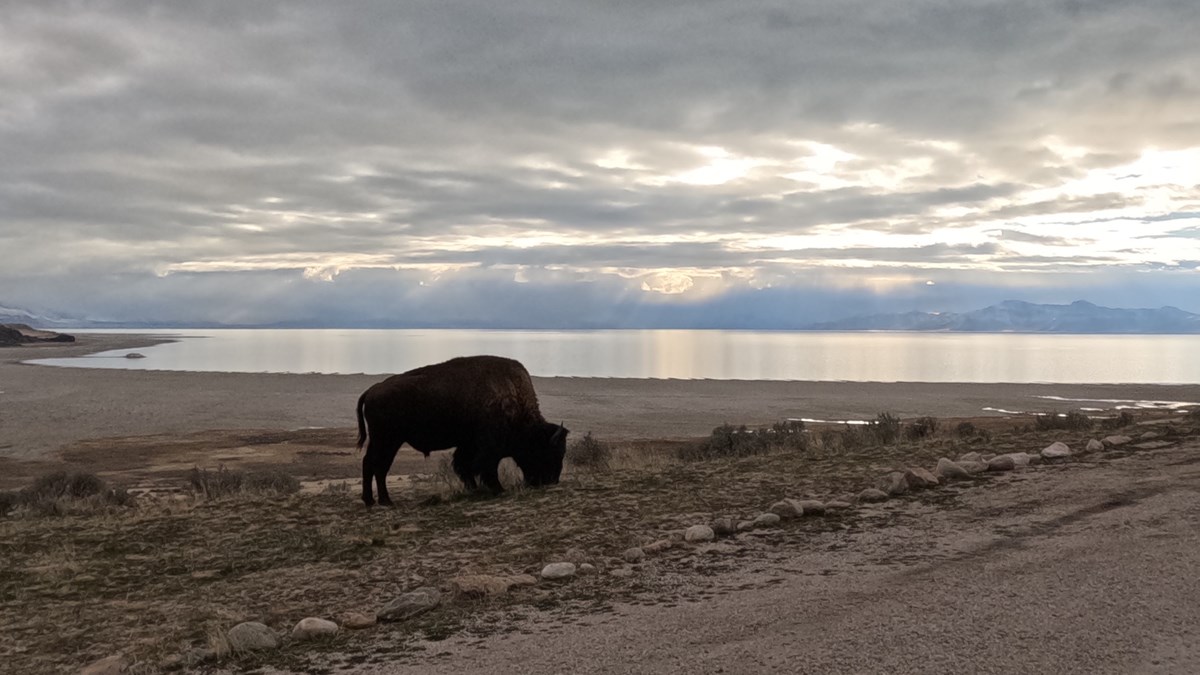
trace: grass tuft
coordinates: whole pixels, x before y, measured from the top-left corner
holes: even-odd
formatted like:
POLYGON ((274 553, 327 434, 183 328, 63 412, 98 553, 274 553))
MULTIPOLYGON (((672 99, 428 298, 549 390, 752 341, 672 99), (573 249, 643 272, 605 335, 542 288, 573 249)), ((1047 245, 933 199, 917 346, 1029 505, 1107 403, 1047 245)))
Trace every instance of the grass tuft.
POLYGON ((206 499, 216 499, 236 495, 276 495, 280 496, 294 494, 300 490, 300 481, 280 468, 273 468, 244 471, 233 471, 222 465, 215 471, 195 467, 188 473, 186 486, 194 493, 206 499))
POLYGON ((778 423, 768 428, 751 429, 744 425, 736 427, 727 423, 713 429, 708 438, 700 442, 683 446, 678 450, 678 458, 687 461, 699 461, 718 458, 743 457, 768 453, 777 450, 807 450, 809 441, 803 422, 790 420, 778 423))
POLYGON ((594 437, 589 430, 584 437, 573 442, 568 446, 565 459, 572 466, 604 471, 611 469, 613 450, 611 445, 594 437))

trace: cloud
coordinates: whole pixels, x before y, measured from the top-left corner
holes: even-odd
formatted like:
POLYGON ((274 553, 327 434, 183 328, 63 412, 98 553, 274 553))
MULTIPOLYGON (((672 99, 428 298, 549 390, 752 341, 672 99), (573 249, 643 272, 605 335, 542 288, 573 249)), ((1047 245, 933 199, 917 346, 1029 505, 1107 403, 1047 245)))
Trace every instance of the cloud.
POLYGON ((368 279, 388 290, 438 274, 442 306, 399 305, 451 323, 485 315, 471 293, 507 307, 492 287, 529 302, 532 291, 590 308, 574 318, 619 317, 633 297, 745 315, 731 299, 784 293, 823 308, 825 293, 881 288, 881 279, 966 275, 948 287, 1028 290, 1027 274, 1074 289, 1112 287, 1079 282, 1081 273, 1103 278, 1109 264, 1136 273, 1145 298, 1195 279, 1181 261, 1200 259, 1200 241, 1179 222, 1200 210, 1200 51, 1194 48, 1200 13, 1191 3, 965 2, 678 2, 626 5, 519 1, 500 3, 295 2, 80 5, 52 0, 10 8, 0 29, 0 290, 8 302, 97 311, 111 317, 261 316, 283 321, 328 314, 321 298, 368 279), (203 300, 231 289, 248 289, 212 301, 241 307, 221 314, 203 300))

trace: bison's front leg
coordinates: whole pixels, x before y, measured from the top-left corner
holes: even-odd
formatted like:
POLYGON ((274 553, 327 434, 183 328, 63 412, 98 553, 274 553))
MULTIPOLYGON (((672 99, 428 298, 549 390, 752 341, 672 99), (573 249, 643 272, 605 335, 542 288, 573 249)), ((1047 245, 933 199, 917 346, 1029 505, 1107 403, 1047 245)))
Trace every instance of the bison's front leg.
POLYGON ((469 492, 473 492, 479 488, 476 480, 475 455, 473 449, 469 447, 459 447, 455 449, 452 458, 452 467, 454 471, 469 492))

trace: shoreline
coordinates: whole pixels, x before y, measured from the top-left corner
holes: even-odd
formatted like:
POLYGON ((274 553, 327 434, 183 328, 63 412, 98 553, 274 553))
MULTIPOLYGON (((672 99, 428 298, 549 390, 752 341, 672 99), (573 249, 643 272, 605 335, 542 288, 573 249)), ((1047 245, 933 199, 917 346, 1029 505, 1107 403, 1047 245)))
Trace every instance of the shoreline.
MULTIPOLYGON (((253 429, 350 428, 355 425, 354 404, 361 392, 384 376, 356 375, 204 372, 41 366, 23 361, 84 355, 115 349, 134 349, 171 341, 169 337, 146 334, 77 334, 77 343, 22 346, 0 350, 0 458, 42 459, 73 443, 104 438, 191 433, 214 429, 253 429)), ((1114 409, 1113 401, 1162 401, 1200 403, 1200 385, 955 383, 537 377, 533 380, 546 418, 562 422, 578 437, 590 431, 598 437, 613 440, 701 437, 723 423, 765 425, 785 419, 850 420, 870 419, 882 411, 908 418, 928 415, 943 418, 1006 417, 1005 412, 1049 412, 1088 408, 1114 409)))

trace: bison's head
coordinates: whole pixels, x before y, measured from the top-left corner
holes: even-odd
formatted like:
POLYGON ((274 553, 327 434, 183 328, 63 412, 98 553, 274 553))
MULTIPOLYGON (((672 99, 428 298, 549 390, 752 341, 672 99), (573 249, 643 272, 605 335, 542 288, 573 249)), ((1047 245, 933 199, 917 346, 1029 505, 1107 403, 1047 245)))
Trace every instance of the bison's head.
POLYGON ((557 484, 559 481, 566 449, 566 439, 569 432, 562 424, 543 423, 533 447, 523 463, 519 463, 527 485, 534 487, 557 484))

